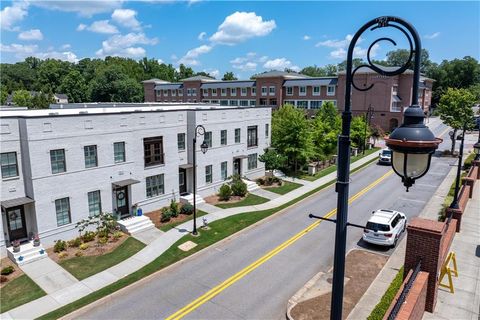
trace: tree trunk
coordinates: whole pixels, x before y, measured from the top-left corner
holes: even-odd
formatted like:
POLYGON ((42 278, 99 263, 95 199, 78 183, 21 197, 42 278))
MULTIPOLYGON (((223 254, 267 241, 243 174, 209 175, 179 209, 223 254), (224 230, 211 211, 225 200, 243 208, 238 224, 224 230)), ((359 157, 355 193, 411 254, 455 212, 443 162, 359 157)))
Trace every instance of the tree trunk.
POLYGON ((455 144, 457 129, 454 129, 453 132, 453 136, 451 137, 452 143, 451 149, 451 153, 453 156, 455 149, 455 144))

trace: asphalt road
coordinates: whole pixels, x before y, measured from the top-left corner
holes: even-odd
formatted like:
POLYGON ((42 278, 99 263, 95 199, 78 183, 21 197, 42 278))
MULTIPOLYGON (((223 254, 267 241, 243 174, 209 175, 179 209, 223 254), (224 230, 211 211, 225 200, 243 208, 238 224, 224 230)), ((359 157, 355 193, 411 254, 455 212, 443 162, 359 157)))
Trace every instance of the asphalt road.
MULTIPOLYGON (((336 208, 336 194, 333 187, 329 187, 269 220, 199 254, 175 267, 160 273, 149 281, 133 288, 82 315, 81 319, 163 319, 173 314, 214 288, 216 293, 201 299, 183 315, 188 319, 284 319, 288 299, 311 278, 320 271, 327 271, 332 267, 335 225, 328 222, 322 222, 295 241, 284 243, 316 221, 308 218, 309 213, 324 215, 336 208), (220 285, 228 279, 227 283, 220 285)), ((418 215, 449 171, 456 159, 434 157, 429 173, 415 184, 407 194, 397 175, 388 173, 392 170, 387 166, 371 165, 351 176, 350 197, 362 192, 349 206, 349 222, 364 225, 372 211, 380 208, 397 210, 405 213, 408 219, 418 215), (375 181, 379 183, 365 193, 365 188, 375 181)), ((391 249, 365 245, 361 240, 362 230, 350 227, 347 241, 347 250, 360 246, 390 255, 391 249)), ((434 132, 438 135, 447 128, 441 124, 434 127, 434 132)))

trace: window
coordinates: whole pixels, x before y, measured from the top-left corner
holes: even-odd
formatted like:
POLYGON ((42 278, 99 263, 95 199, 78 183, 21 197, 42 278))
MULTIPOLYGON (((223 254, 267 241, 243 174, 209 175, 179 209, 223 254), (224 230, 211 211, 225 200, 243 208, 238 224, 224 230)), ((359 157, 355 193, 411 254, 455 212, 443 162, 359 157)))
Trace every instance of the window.
POLYGON ((276 92, 275 87, 276 86, 270 86, 269 89, 269 95, 275 95, 275 90, 276 92))
POLYGON ((392 88, 392 93, 393 95, 397 95, 398 91, 398 85, 394 85, 392 88))
POLYGON ((398 106, 398 102, 394 101, 392 101, 391 110, 391 112, 401 112, 401 108, 402 107, 398 106))
POLYGON ((305 96, 306 94, 306 88, 305 86, 301 86, 300 88, 299 86, 299 95, 301 96, 305 96))
POLYGON ((221 130, 221 145, 227 145, 227 130, 221 130))
POLYGON ((308 101, 306 100, 300 100, 298 101, 297 102, 297 108, 309 109, 308 108, 308 101))
POLYGON ((212 146, 212 133, 210 130, 209 132, 205 132, 204 137, 205 141, 210 149, 212 146))
POLYGON ((231 95, 232 96, 236 96, 237 94, 237 89, 236 88, 232 88, 230 89, 231 95))
POLYGON ((258 146, 257 130, 257 126, 250 126, 248 127, 247 136, 247 147, 253 147, 258 146))
POLYGON ((230 100, 230 106, 238 106, 238 100, 230 100))
POLYGON ((1 153, 1 168, 2 178, 7 178, 19 176, 18 171, 17 156, 16 152, 11 152, 7 153, 1 153))
POLYGON ((335 95, 335 86, 328 86, 327 89, 327 96, 331 96, 335 95))
POLYGON ((248 170, 256 169, 257 167, 257 153, 248 155, 248 170))
POLYGON ((176 90, 171 90, 171 94, 172 96, 176 96, 176 90))
POLYGON ((221 162, 221 178, 223 181, 227 180, 227 161, 223 162, 221 162))
POLYGON ((241 130, 240 128, 236 128, 235 131, 235 143, 240 143, 241 141, 241 130))
POLYGON ((179 96, 183 96, 183 89, 178 89, 178 94, 179 96))
POLYGON ((256 106, 256 100, 250 100, 250 106, 252 107, 256 106))
POLYGON ((398 223, 400 219, 400 215, 398 213, 392 221, 391 224, 392 228, 395 228, 398 223))
POLYGON ((217 96, 217 89, 212 89, 212 96, 217 96))
POLYGON ((151 198, 152 197, 164 194, 164 174, 160 174, 154 176, 146 177, 146 194, 147 198, 151 198))
POLYGON ((252 87, 251 90, 251 95, 256 95, 256 87, 252 87))
POLYGON ((168 90, 163 90, 163 96, 168 96, 168 90))
POLYGON ((269 135, 269 124, 267 124, 269 123, 265 124, 265 137, 268 137, 269 135))
POLYGON ((217 104, 220 102, 217 100, 211 100, 211 103, 213 104, 217 104))
POLYGON ((97 152, 97 146, 95 145, 91 145, 89 146, 85 146, 84 149, 85 164, 85 168, 97 167, 98 165, 97 152))
POLYGON ((192 96, 196 96, 196 88, 192 88, 191 90, 192 94, 192 96))
POLYGON ((289 105, 295 106, 295 101, 293 100, 284 100, 284 105, 290 104, 289 105))
POLYGON ((70 206, 69 201, 69 197, 55 200, 56 215, 57 221, 57 226, 62 226, 71 223, 70 206))
POLYGON ((268 95, 267 94, 267 87, 266 86, 262 86, 261 88, 261 92, 262 96, 268 95))
POLYGON ((205 179, 206 183, 212 183, 212 165, 207 165, 205 168, 205 179))
POLYGON ((55 150, 51 150, 50 153, 51 164, 52 174, 61 173, 66 171, 65 154, 65 153, 64 149, 59 149, 55 150))
POLYGON ((313 95, 317 96, 320 95, 320 86, 314 86, 313 89, 313 95))
POLYGON ((114 162, 117 163, 125 162, 126 161, 125 148, 125 142, 118 142, 114 143, 114 162))
POLYGON ((247 100, 240 100, 240 106, 244 106, 244 107, 249 105, 249 101, 247 100))
POLYGON ((152 137, 148 138, 144 138, 144 163, 145 167, 162 164, 164 164, 163 141, 163 137, 152 137))
POLYGON ((187 90, 187 96, 191 96, 191 90, 189 87, 187 90))
POLYGON ((321 105, 322 105, 322 101, 320 100, 314 100, 310 101, 310 109, 320 109, 321 105))
POLYGON ((228 106, 228 100, 220 100, 220 105, 223 106, 228 106))
POLYGON ((159 97, 161 96, 161 91, 159 90, 155 90, 156 96, 159 97))
POLYGON ((101 204, 100 189, 96 191, 88 192, 88 199, 89 215, 92 216, 99 215, 101 212, 101 204))
POLYGON ((208 96, 208 89, 203 89, 203 94, 204 96, 208 96))
POLYGON ((185 133, 178 133, 177 136, 177 141, 178 151, 184 151, 185 149, 185 133))
POLYGON ((272 106, 276 106, 277 104, 277 99, 270 99, 269 105, 272 106))
POLYGON ((293 87, 286 87, 286 95, 290 95, 289 96, 293 95, 293 87))
POLYGON ((260 106, 266 106, 267 104, 267 99, 265 98, 260 98, 260 102, 259 100, 260 106))
POLYGON ((246 96, 247 94, 247 88, 241 88, 241 96, 246 96))
POLYGON ((226 88, 222 88, 221 90, 221 94, 222 96, 226 96, 226 88))

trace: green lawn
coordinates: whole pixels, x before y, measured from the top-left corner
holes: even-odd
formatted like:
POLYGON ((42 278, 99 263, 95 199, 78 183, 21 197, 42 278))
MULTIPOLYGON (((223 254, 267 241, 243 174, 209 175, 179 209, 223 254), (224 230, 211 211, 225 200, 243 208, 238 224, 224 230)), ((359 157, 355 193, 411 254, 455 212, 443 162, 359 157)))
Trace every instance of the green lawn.
POLYGON ((111 267, 125 260, 145 247, 145 244, 131 237, 130 237, 114 250, 112 252, 102 255, 94 256, 76 257, 69 259, 60 261, 59 264, 79 280, 82 280, 88 277, 111 267))
POLYGON ((387 290, 382 297, 379 303, 375 307, 372 311, 367 320, 382 320, 389 307, 391 303, 398 291, 403 281, 403 276, 404 270, 403 266, 399 271, 387 290))
MULTIPOLYGON (((165 224, 159 227, 159 230, 166 232, 187 221, 193 220, 193 214, 189 216, 188 217, 186 220, 173 222, 165 224)), ((197 210, 197 217, 200 217, 207 214, 208 213, 200 210, 197 210)))
POLYGON ((47 294, 25 274, 8 282, 4 287, 0 289, 0 314, 16 307, 34 300, 47 294))
POLYGON ((216 204, 216 206, 225 209, 236 207, 247 206, 261 204, 269 201, 270 200, 250 193, 242 200, 237 202, 231 203, 222 203, 216 204))
MULTIPOLYGON (((279 211, 288 207, 325 188, 334 184, 335 178, 327 183, 291 201, 276 208, 267 210, 243 213, 223 219, 215 221, 209 224, 210 230, 200 230, 200 236, 194 237, 187 235, 179 240, 160 256, 153 261, 137 271, 105 287, 69 304, 40 317, 37 319, 57 319, 76 310, 131 284, 143 278, 191 255, 235 233, 279 211), (199 244, 189 251, 185 252, 179 249, 178 246, 187 241, 192 241, 199 244)), ((377 159, 373 159, 350 172, 353 173, 365 167, 377 159)))
POLYGON ((291 182, 287 181, 283 181, 283 182, 282 186, 265 188, 265 190, 267 190, 278 194, 283 195, 302 186, 301 184, 291 182))

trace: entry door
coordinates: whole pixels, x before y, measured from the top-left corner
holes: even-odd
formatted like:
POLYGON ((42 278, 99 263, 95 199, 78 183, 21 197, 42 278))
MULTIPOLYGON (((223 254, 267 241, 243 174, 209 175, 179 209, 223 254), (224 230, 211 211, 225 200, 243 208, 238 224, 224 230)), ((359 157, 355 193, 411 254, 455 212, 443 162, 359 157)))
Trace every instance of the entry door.
POLYGON ((186 169, 180 168, 179 168, 179 191, 180 195, 184 194, 187 192, 186 179, 186 169))
POLYGON ((233 173, 236 174, 241 175, 241 159, 237 158, 238 159, 234 159, 233 164, 233 173))
POLYGON ((124 186, 126 187, 121 187, 116 189, 115 191, 116 203, 117 212, 119 213, 120 217, 120 218, 124 218, 130 216, 129 206, 128 193, 128 186, 124 186))
POLYGON ((27 232, 26 228, 24 210, 22 205, 18 207, 8 208, 6 212, 7 218, 9 237, 10 241, 16 240, 18 239, 27 238, 27 232))

